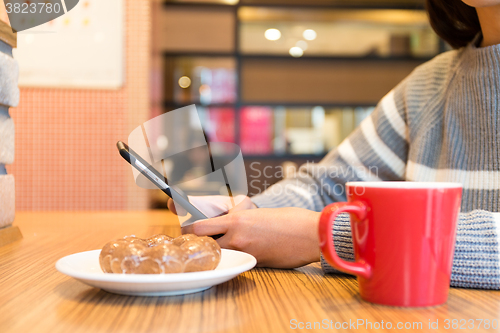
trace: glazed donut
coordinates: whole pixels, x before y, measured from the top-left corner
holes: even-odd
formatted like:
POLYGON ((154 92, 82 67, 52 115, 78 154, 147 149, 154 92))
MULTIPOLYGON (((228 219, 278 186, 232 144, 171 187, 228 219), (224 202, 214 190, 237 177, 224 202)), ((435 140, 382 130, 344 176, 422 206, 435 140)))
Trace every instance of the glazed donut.
POLYGON ((191 234, 184 235, 174 238, 166 235, 159 234, 146 239, 138 238, 134 236, 129 236, 109 242, 102 248, 99 259, 100 265, 103 272, 108 273, 137 274, 158 274, 191 272, 211 270, 215 269, 220 262, 221 254, 221 249, 217 242, 213 239, 209 237, 201 237, 191 234))

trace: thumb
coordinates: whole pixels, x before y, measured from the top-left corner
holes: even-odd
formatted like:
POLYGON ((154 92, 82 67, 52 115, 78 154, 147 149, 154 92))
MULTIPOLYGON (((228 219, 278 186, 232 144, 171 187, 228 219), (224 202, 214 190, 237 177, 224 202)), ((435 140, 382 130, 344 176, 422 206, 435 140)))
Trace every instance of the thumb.
POLYGON ((175 203, 170 197, 167 202, 168 209, 173 213, 179 216, 184 216, 187 214, 186 210, 181 207, 180 205, 176 204, 175 203))

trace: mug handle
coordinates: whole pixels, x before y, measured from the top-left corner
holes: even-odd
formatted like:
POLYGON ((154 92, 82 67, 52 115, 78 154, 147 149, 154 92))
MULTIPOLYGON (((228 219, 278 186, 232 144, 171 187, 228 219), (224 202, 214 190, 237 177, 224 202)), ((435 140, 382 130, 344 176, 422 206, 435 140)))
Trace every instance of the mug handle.
POLYGON ((367 208, 365 204, 359 201, 355 201, 353 202, 347 202, 333 203, 327 206, 322 212, 319 223, 319 237, 321 250, 326 261, 333 267, 341 271, 368 279, 371 277, 371 266, 362 259, 355 262, 348 262, 340 258, 335 251, 333 235, 332 231, 333 223, 338 214, 345 212, 353 213, 359 219, 360 223, 367 218, 367 208))

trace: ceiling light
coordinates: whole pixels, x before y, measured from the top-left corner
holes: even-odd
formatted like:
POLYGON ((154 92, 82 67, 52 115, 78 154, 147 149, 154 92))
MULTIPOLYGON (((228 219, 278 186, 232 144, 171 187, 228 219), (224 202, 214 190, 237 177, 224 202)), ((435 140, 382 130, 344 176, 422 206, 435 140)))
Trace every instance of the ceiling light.
POLYGON ((299 47, 295 46, 295 47, 290 48, 289 53, 292 57, 301 57, 303 54, 303 50, 299 47))
POLYGON ((191 84, 191 80, 190 78, 186 76, 181 76, 183 77, 179 78, 178 83, 181 88, 188 88, 191 84))
POLYGON ((303 37, 307 40, 315 40, 317 36, 317 34, 314 30, 310 29, 308 29, 303 32, 303 37))
POLYGON ((277 29, 271 28, 273 29, 267 29, 264 34, 266 39, 273 41, 280 39, 281 35, 281 32, 277 29))

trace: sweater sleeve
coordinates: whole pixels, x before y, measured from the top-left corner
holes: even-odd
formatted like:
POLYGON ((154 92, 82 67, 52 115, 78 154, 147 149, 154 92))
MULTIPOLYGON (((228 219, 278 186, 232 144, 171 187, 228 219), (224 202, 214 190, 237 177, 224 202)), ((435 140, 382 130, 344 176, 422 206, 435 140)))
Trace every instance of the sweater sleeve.
MULTIPOLYGON (((500 219, 498 215, 493 213, 481 210, 475 210, 468 213, 460 213, 459 218, 452 271, 450 283, 452 287, 457 287, 487 289, 500 289, 500 282, 499 233, 500 219)), ((340 214, 335 221, 333 231, 335 247, 339 257, 347 261, 354 261, 349 214, 340 214)), ((325 273, 340 273, 326 262, 321 255, 321 264, 325 273)))
MULTIPOLYGON (((422 122, 421 118, 424 114, 416 111, 425 109, 428 103, 437 103, 444 82, 458 58, 458 53, 449 52, 435 58, 432 62, 428 62, 402 82, 381 100, 372 114, 364 120, 356 130, 334 150, 327 154, 320 163, 302 165, 296 177, 286 179, 270 187, 262 193, 251 198, 258 207, 298 207, 319 211, 332 202, 346 201, 345 190, 345 183, 351 181, 375 181, 406 180, 406 174, 409 146, 409 142, 414 142, 418 133, 409 129, 422 122), (417 91, 426 98, 409 98, 408 94, 417 91), (408 103, 414 108, 407 108, 408 103)), ((461 213, 458 227, 451 282, 452 286, 473 288, 500 289, 498 226, 491 212, 477 210, 467 213, 461 213)), ((336 219, 333 230, 335 245, 340 257, 346 260, 354 260, 349 217, 345 214, 341 214, 336 219)), ((325 272, 337 272, 322 259, 322 265, 325 272)))
POLYGON ((346 201, 345 183, 351 181, 387 181, 404 180, 408 150, 408 129, 405 119, 404 95, 405 80, 382 99, 370 116, 365 119, 356 130, 335 149, 329 152, 322 161, 316 164, 307 163, 300 167, 298 174, 294 177, 283 180, 270 187, 262 193, 252 197, 252 201, 259 207, 273 208, 280 207, 299 207, 319 211, 332 202, 346 201))
POLYGON ((450 51, 442 54, 415 69, 411 74, 380 100, 373 113, 363 121, 357 129, 335 149, 331 151, 317 164, 306 164, 300 167, 297 177, 286 179, 270 187, 264 192, 252 197, 252 201, 259 207, 273 208, 278 207, 299 207, 319 211, 332 202, 345 201, 345 183, 351 181, 389 181, 406 180, 406 172, 409 153, 409 143, 418 139, 419 133, 414 130, 422 122, 423 110, 428 108, 428 103, 434 104, 438 102, 449 73, 454 73, 451 69, 458 60, 459 51, 450 51))

